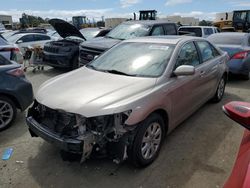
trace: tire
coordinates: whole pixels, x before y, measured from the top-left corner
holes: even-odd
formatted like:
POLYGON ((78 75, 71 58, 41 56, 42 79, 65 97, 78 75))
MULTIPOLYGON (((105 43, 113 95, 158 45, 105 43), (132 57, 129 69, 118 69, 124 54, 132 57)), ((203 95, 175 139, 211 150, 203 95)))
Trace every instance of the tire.
POLYGON ((4 130, 11 126, 16 117, 17 110, 16 106, 13 101, 9 98, 4 96, 0 96, 0 131, 4 130))
POLYGON ((131 163, 137 167, 145 167, 151 164, 157 157, 160 151, 162 143, 164 139, 165 133, 165 126, 162 117, 158 114, 155 113, 151 115, 141 123, 139 125, 136 135, 135 135, 133 144, 129 152, 129 158, 131 163), (155 140, 154 151, 152 151, 153 142, 151 141, 155 140), (146 138, 152 136, 151 138, 148 138, 149 140, 146 138), (152 133, 153 131, 153 134, 149 134, 150 132, 152 133))
POLYGON ((72 62, 72 70, 74 70, 78 68, 79 68, 79 64, 78 55, 77 54, 73 57, 72 62))
POLYGON ((223 76, 220 81, 217 88, 216 92, 213 98, 212 97, 212 102, 217 103, 221 101, 224 95, 226 83, 226 79, 225 76, 223 76))

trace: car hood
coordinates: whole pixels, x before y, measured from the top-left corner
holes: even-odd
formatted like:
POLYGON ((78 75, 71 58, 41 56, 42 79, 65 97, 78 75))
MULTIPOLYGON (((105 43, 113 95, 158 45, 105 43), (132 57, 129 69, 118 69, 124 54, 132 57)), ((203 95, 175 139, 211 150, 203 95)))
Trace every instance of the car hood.
POLYGON ((113 74, 96 71, 85 67, 84 67, 77 70, 54 78, 44 83, 39 89, 36 96, 36 100, 40 103, 50 108, 64 111, 72 113, 80 114, 86 117, 91 117, 111 114, 123 112, 132 109, 133 102, 140 99, 153 89, 157 79, 155 78, 146 78, 132 77, 113 74))
POLYGON ((85 40, 86 40, 85 38, 77 28, 71 24, 63 20, 59 19, 50 19, 49 22, 62 38, 71 37, 69 36, 74 36, 82 38, 85 40))
POLYGON ((84 47, 88 47, 96 49, 105 50, 109 49, 115 45, 121 42, 122 41, 118 39, 114 39, 105 37, 99 37, 92 39, 81 44, 83 45, 80 46, 84 47))

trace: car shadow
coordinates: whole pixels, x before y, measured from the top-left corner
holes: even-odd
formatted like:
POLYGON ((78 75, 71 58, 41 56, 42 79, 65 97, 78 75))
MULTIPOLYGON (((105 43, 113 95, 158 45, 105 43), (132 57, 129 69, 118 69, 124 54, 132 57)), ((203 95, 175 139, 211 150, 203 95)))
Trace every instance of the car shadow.
POLYGON ((1 132, 0 133, 0 147, 8 147, 13 144, 15 144, 15 140, 18 140, 18 138, 23 136, 23 135, 27 133, 27 128, 25 124, 25 113, 27 112, 18 112, 17 115, 16 119, 11 126, 7 129, 1 132), (6 145, 7 143, 11 145, 6 145))
POLYGON ((248 80, 244 80, 237 75, 231 75, 229 78, 228 82, 228 86, 230 86, 232 88, 237 88, 250 90, 250 81, 248 80))
MULTIPOLYGON (((197 171, 213 174, 214 179, 210 181, 214 188, 218 184, 222 185, 230 171, 214 164, 209 160, 217 150, 222 141, 230 134, 240 128, 232 123, 222 112, 221 106, 229 100, 243 100, 238 97, 227 92, 223 101, 217 104, 208 103, 202 107, 188 119, 180 125, 168 136, 163 145, 159 156, 155 162, 146 168, 140 169, 134 167, 127 162, 117 165, 107 159, 91 159, 82 164, 75 162, 66 162, 61 160, 58 149, 51 145, 45 142, 40 146, 37 155, 28 158, 28 167, 29 173, 35 180, 39 187, 52 187, 56 188, 71 187, 89 187, 93 188, 102 187, 117 187, 121 188, 130 187, 150 187, 186 187, 187 184, 197 171)), ((199 185, 204 185, 201 181, 199 185)))

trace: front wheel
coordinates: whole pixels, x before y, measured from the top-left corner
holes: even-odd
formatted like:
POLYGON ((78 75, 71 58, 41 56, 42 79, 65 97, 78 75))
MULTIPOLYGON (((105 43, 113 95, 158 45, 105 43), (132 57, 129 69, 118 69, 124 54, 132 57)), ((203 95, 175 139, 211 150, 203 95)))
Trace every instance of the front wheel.
POLYGON ((152 163, 157 157, 159 153, 165 133, 165 127, 164 122, 161 116, 157 114, 152 114, 139 125, 137 134, 135 135, 134 142, 131 149, 131 153, 129 153, 129 157, 131 161, 135 166, 139 167, 143 167, 148 165, 152 163))
POLYGON ((226 80, 225 76, 223 76, 220 81, 215 94, 213 98, 212 97, 212 101, 216 103, 221 101, 224 95, 226 83, 226 80))

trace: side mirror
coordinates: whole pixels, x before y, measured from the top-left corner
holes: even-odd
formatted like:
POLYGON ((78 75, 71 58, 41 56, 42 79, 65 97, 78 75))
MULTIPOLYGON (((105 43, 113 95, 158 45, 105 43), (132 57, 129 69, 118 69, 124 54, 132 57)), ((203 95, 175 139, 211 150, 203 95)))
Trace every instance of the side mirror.
POLYGON ((223 106, 223 110, 226 115, 230 118, 244 127, 249 130, 250 130, 250 103, 242 102, 233 101, 223 106))
POLYGON ((195 74, 195 70, 194 66, 188 65, 182 65, 178 67, 177 67, 175 71, 174 72, 175 75, 178 76, 182 76, 193 75, 195 74))
POLYGON ((19 40, 15 43, 18 44, 23 43, 23 40, 19 40))

